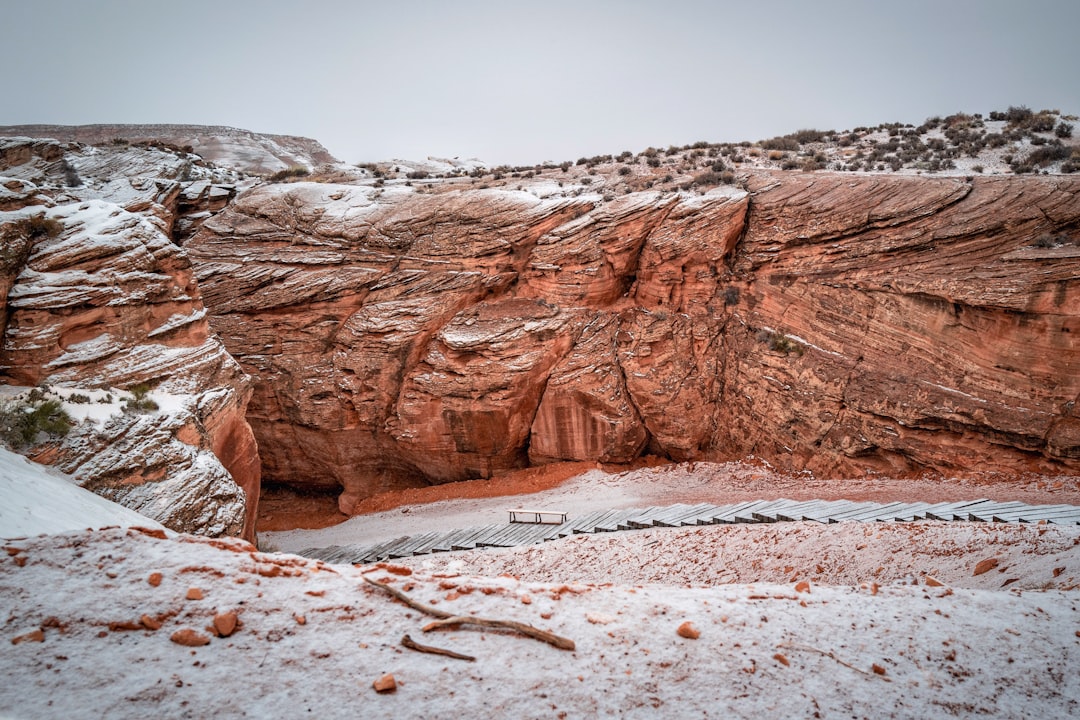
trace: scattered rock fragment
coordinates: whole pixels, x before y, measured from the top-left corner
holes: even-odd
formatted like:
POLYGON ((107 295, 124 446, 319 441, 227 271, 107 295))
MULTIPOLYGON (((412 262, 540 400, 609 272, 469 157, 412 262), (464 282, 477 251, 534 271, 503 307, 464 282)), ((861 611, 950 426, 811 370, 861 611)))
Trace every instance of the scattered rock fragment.
POLYGON ((688 639, 698 639, 700 636, 700 631, 689 621, 684 621, 677 629, 677 634, 681 637, 688 639))
POLYGON ((136 533, 140 533, 147 536, 163 540, 167 539, 167 536, 164 530, 157 528, 150 528, 134 526, 129 529, 129 534, 136 533))
POLYGON ((155 631, 162 627, 162 622, 151 616, 144 614, 140 616, 140 623, 146 630, 155 631))
POLYGON ((402 576, 408 576, 413 574, 412 569, 407 567, 388 563, 378 563, 376 566, 392 574, 402 576))
POLYGON ((392 693, 396 691, 397 687, 396 681, 393 675, 388 673, 382 676, 373 682, 373 687, 377 693, 392 693))
POLYGON ((802 593, 811 593, 811 587, 809 581, 804 580, 799 582, 795 586, 795 591, 802 593))
POLYGON ((884 667, 874 663, 871 667, 874 674, 882 676, 886 675, 886 670, 884 667))
POLYGON ((592 624, 598 624, 603 625, 608 624, 614 621, 615 617, 602 613, 586 613, 586 620, 592 624))
POLYGON ((186 595, 186 599, 191 600, 202 600, 204 597, 202 590, 196 587, 192 587, 187 591, 186 595))
POLYGON ((301 614, 295 613, 294 618, 298 625, 306 625, 306 616, 301 614))
POLYGON ((213 620, 213 626, 217 634, 221 637, 229 637, 234 633, 237 627, 238 619, 237 615, 235 611, 230 610, 225 612, 216 614, 213 620))
POLYGON ((209 644, 210 637, 190 628, 184 628, 174 632, 170 637, 171 641, 182 646, 193 647, 203 646, 209 644))
POLYGON ((926 586, 935 587, 941 587, 945 585, 943 583, 932 576, 926 575, 924 581, 926 586))
POLYGON ((773 657, 776 661, 786 667, 790 666, 790 663, 786 656, 781 653, 776 653, 773 657))
POLYGON ((155 572, 150 574, 147 580, 151 586, 156 587, 160 585, 162 581, 163 577, 160 572, 155 572))
POLYGON ((973 572, 973 576, 978 576, 988 572, 999 564, 999 559, 995 557, 988 558, 981 561, 976 565, 973 572))
POLYGON ((11 641, 14 646, 24 642, 43 642, 45 638, 43 631, 40 628, 16 637, 11 641))

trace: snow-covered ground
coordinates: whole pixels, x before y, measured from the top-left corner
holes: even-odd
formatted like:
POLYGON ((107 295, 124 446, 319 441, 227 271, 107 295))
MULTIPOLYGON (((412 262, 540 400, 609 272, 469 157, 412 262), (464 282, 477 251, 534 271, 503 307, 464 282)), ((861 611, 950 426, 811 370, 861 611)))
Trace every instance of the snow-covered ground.
POLYGON ((28 537, 43 534, 110 526, 162 528, 158 522, 139 513, 114 503, 80 487, 57 471, 32 462, 21 456, 0 447, 0 538, 28 537))
MULTIPOLYGON (((571 519, 601 510, 702 503, 726 504, 759 499, 894 501, 948 502, 986 498, 1001 501, 1021 501, 1033 504, 1080 504, 1080 477, 1049 478, 1036 476, 1024 479, 996 476, 941 479, 934 477, 899 479, 874 475, 848 479, 820 478, 806 472, 787 474, 775 472, 764 463, 736 462, 720 463, 698 462, 646 467, 620 472, 591 469, 542 491, 495 497, 491 491, 476 497, 453 485, 435 486, 431 490, 445 489, 446 499, 423 502, 408 501, 394 508, 353 517, 330 527, 258 533, 264 545, 289 552, 335 545, 371 545, 402 536, 507 522, 510 508, 544 509, 568 512, 571 519)), ((510 478, 489 482, 492 488, 515 486, 510 478)))
MULTIPOLYGON (((873 580, 837 586, 761 583, 727 585, 539 583, 509 577, 475 578, 450 572, 405 574, 408 569, 334 566, 286 555, 264 554, 237 540, 161 539, 139 531, 115 529, 8 542, 0 559, 0 616, 9 646, 0 660, 0 707, 13 718, 274 717, 693 717, 1075 717, 1080 710, 1080 614, 1077 591, 970 590, 942 585, 877 585, 873 580), (572 640, 576 649, 566 651, 517 633, 465 625, 424 633, 429 618, 361 580, 368 571, 416 600, 452 614, 518 621, 572 640), (471 661, 417 652, 402 646, 402 637, 474 657, 471 661), (372 682, 393 674, 397 692, 377 694, 372 682), (220 638, 214 627, 228 629, 233 612, 240 622, 234 634, 220 638)), ((588 560, 598 568, 617 559, 599 551, 588 560)))
POLYGON ((0 658, 0 715, 5 718, 254 717, 258 718, 600 717, 1076 717, 1080 710, 1080 592, 1080 528, 929 523, 884 526, 799 524, 654 530, 574 537, 532 548, 445 554, 400 565, 335 566, 290 555, 263 553, 241 540, 172 536, 10 453, 0 451, 0 536, 52 534, 5 540, 0 555, 0 622, 7 649, 0 658), (573 642, 572 651, 508 630, 465 624, 424 632, 432 611, 467 617, 516 621, 573 642), (410 607, 363 580, 365 574, 391 585, 422 607, 410 607), (411 641, 469 656, 471 660, 419 652, 402 643, 407 634, 411 641), (372 685, 392 674, 396 690, 379 694, 372 685), (56 532, 105 524, 142 526, 56 532))

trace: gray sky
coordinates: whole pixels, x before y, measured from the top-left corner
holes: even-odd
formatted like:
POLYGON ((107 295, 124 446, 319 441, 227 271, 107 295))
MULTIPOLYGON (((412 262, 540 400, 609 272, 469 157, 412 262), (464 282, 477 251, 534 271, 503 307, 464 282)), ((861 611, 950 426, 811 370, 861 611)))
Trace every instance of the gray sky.
POLYGON ((259 131, 314 137, 344 161, 456 156, 519 164, 693 142, 755 140, 808 127, 837 130, 892 121, 919 123, 927 117, 960 111, 985 113, 1015 104, 1080 113, 1079 0, 741 0, 737 2, 604 0, 295 1, 170 0, 0 0, 2 84, 0 124, 164 123, 223 124, 259 131))

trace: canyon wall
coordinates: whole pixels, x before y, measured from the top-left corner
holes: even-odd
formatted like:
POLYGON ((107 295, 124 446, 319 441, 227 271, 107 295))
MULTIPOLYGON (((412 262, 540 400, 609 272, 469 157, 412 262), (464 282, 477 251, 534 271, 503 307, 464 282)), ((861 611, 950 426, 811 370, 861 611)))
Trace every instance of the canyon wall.
POLYGON ((1075 472, 1080 466, 1080 245, 1080 182, 1059 176, 985 179, 761 172, 748 178, 746 191, 726 186, 701 194, 644 192, 542 198, 530 192, 441 184, 417 188, 304 183, 259 186, 241 195, 185 243, 215 331, 255 383, 248 411, 267 480, 341 491, 341 509, 379 490, 481 477, 512 467, 562 460, 628 461, 646 452, 679 460, 760 456, 781 467, 841 475, 866 471, 979 470, 1075 472))
POLYGON ((56 390, 74 416, 85 417, 62 438, 35 441, 27 450, 32 459, 57 466, 86 488, 154 518, 177 531, 253 537, 261 471, 255 439, 245 418, 250 381, 210 329, 189 258, 170 238, 177 207, 185 197, 197 212, 201 197, 212 203, 209 180, 186 183, 168 177, 173 166, 158 151, 70 148, 51 141, 0 141, 0 353, 0 376, 7 392, 40 385, 56 390), (136 412, 119 400, 140 384, 157 409, 136 412), (62 171, 61 161, 82 171, 79 186, 58 188, 48 177, 62 171))

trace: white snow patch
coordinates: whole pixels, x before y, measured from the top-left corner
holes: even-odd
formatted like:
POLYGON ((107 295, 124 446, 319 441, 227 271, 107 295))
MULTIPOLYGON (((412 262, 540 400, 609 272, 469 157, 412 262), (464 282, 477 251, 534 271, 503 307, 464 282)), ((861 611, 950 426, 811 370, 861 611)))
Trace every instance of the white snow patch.
POLYGON ((62 473, 31 462, 22 456, 0 448, 0 537, 12 538, 113 526, 136 526, 163 528, 157 521, 98 496, 76 485, 62 473))

